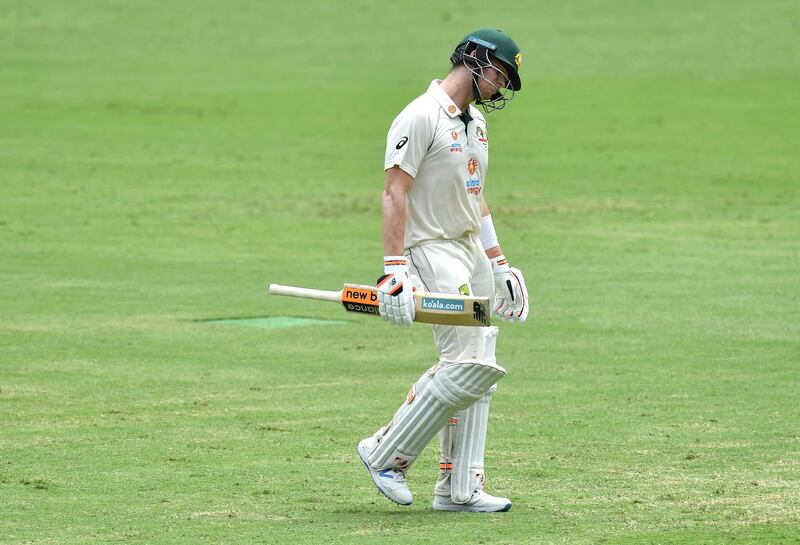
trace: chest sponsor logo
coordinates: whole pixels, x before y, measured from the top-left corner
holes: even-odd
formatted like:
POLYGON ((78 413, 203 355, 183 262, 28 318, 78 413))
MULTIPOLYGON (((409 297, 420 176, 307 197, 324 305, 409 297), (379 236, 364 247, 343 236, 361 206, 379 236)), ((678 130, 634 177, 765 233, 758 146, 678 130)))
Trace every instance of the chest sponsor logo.
POLYGON ((433 297, 423 297, 421 305, 424 310, 433 310, 449 312, 464 312, 464 301, 462 300, 433 297))
POLYGON ((465 182, 466 189, 469 194, 477 196, 481 194, 482 188, 481 180, 476 178, 471 178, 465 182))
POLYGON ((458 139, 458 135, 457 131, 453 130, 450 134, 454 142, 450 146, 450 153, 459 153, 463 152, 463 147, 461 143, 457 141, 458 139))
POLYGON ((405 146, 408 141, 408 138, 409 137, 405 136, 400 139, 396 145, 396 150, 399 150, 405 146))
POLYGON ((479 164, 476 158, 472 157, 467 162, 467 169, 471 178, 465 182, 467 192, 472 195, 479 196, 482 190, 482 186, 480 178, 476 177, 475 176, 478 171, 479 164))

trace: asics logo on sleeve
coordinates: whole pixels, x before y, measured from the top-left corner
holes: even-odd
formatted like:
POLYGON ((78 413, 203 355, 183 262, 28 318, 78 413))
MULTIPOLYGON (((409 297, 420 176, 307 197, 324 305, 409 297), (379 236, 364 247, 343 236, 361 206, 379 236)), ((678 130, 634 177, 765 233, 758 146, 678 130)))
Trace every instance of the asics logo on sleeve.
POLYGON ((408 142, 408 138, 409 137, 405 136, 401 138, 401 139, 396 145, 396 149, 399 150, 408 142))

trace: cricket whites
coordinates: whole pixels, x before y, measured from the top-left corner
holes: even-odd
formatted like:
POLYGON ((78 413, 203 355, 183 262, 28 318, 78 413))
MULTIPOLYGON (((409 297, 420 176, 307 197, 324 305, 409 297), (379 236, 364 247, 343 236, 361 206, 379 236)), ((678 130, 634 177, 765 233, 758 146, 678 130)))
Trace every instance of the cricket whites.
MULTIPOLYGON (((486 327, 490 325, 489 299, 485 297, 466 296, 458 294, 443 294, 414 291, 415 315, 414 321, 424 323, 449 325, 486 327)), ((270 294, 312 299, 341 303, 347 311, 379 316, 379 311, 376 286, 345 284, 341 291, 329 291, 276 284, 271 284, 268 289, 270 294)))

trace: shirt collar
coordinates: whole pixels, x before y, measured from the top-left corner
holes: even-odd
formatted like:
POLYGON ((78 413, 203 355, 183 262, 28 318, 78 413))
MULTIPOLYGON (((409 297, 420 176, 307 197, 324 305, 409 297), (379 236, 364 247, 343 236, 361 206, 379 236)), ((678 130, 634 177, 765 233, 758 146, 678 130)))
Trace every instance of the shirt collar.
POLYGON ((458 117, 462 112, 454 103, 447 93, 441 88, 440 84, 442 80, 433 80, 429 86, 427 92, 430 95, 435 99, 450 118, 458 117))

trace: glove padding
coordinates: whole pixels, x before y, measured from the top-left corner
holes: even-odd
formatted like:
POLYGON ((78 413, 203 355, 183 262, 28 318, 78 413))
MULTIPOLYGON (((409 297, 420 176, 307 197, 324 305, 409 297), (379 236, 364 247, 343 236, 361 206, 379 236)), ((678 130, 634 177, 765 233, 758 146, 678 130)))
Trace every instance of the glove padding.
POLYGON ((413 292, 413 286, 409 276, 407 260, 404 256, 386 256, 384 263, 384 274, 377 281, 377 293, 380 316, 394 325, 405 326, 412 325, 415 315, 413 292))
POLYGON ((503 255, 490 260, 491 262, 495 283, 494 304, 494 313, 500 318, 507 321, 524 322, 527 318, 530 308, 529 297, 523 275, 519 269, 509 267, 508 262, 503 255))

